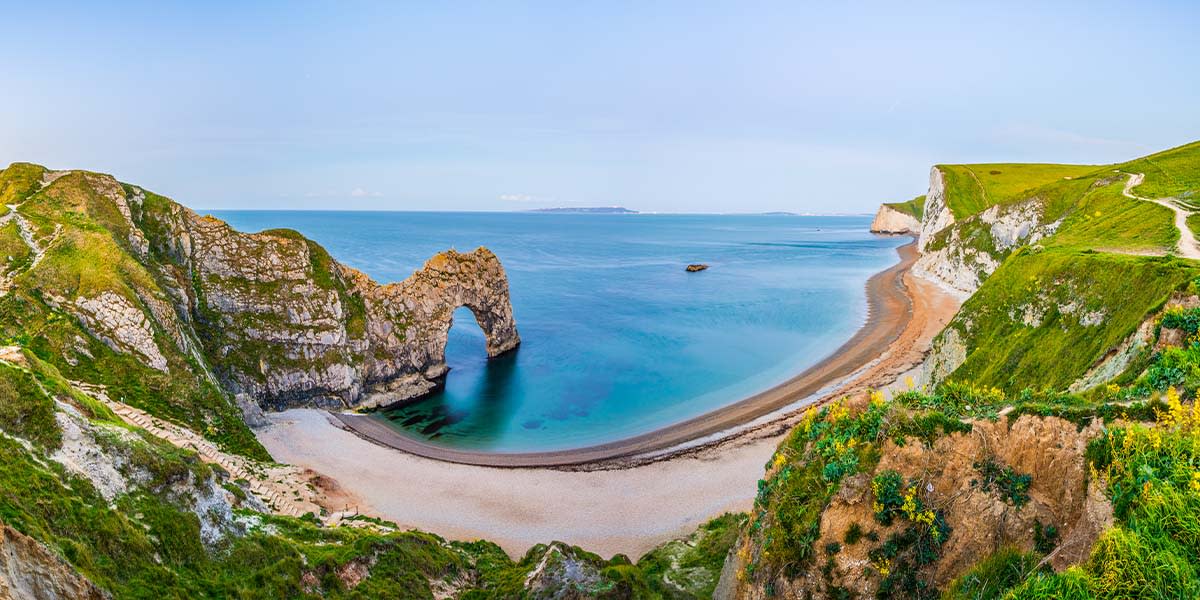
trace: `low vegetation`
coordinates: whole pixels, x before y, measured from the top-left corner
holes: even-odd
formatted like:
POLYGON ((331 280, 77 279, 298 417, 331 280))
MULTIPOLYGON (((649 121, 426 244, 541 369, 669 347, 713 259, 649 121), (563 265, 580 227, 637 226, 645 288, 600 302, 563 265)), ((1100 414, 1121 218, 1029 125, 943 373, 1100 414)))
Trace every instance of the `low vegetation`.
POLYGON ((1050 183, 1094 173, 1100 167, 1084 165, 995 163, 997 164, 938 165, 944 176, 946 201, 955 218, 961 220, 976 214, 994 205, 1008 204, 1032 197, 1033 190, 1050 183))
POLYGON ((1048 248, 1041 252, 1021 251, 1004 263, 965 304, 949 326, 957 331, 966 357, 948 379, 992 386, 1013 394, 1026 388, 1065 390, 1109 351, 1133 334, 1147 316, 1162 308, 1172 293, 1188 288, 1200 274, 1200 265, 1172 257, 1148 257, 1048 248))
POLYGON ((884 205, 896 211, 913 217, 919 221, 924 217, 924 207, 926 199, 925 194, 904 202, 890 203, 885 203, 884 205))

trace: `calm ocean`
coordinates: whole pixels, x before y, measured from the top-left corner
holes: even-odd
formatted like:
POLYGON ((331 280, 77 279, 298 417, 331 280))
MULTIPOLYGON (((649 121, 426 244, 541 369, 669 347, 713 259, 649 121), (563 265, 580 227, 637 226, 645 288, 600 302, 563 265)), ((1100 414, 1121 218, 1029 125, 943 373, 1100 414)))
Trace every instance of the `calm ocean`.
POLYGON ((213 213, 244 232, 280 227, 294 228, 324 245, 334 257, 383 282, 403 280, 437 251, 488 246, 498 255, 507 270, 522 346, 514 353, 488 362, 483 336, 467 308, 457 311, 446 354, 450 370, 445 389, 421 401, 378 416, 408 435, 456 448, 509 452, 559 450, 603 443, 643 433, 710 411, 786 380, 835 350, 866 320, 865 281, 898 260, 893 249, 907 240, 869 235, 869 217, 666 215, 598 215, 499 213, 218 211, 213 213), (683 268, 694 261, 712 265, 708 271, 687 274, 683 268))

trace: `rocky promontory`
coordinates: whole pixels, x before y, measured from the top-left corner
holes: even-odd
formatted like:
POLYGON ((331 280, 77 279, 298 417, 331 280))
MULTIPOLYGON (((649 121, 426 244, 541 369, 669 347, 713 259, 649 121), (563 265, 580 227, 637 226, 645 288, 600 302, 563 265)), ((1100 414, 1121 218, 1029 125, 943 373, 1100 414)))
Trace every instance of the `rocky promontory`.
POLYGON ((884 203, 878 210, 870 228, 871 233, 892 234, 912 234, 919 233, 921 229, 921 223, 916 217, 902 212, 884 203))
MULTIPOLYGON (((201 215, 173 201, 107 175, 80 171, 52 171, 36 165, 16 164, 4 170, 0 189, 9 208, 0 237, 10 258, 1 271, 13 304, 27 311, 43 305, 74 323, 48 339, 46 357, 67 368, 92 364, 99 351, 92 340, 123 357, 179 386, 188 377, 217 384, 229 397, 243 393, 268 410, 307 405, 328 408, 372 408, 409 400, 435 389, 447 371, 443 353, 455 308, 468 306, 486 335, 488 356, 503 354, 520 343, 510 303, 507 276, 498 258, 485 247, 464 253, 451 250, 436 255, 405 281, 383 285, 333 259, 324 248, 295 231, 281 229, 242 234, 217 218, 201 215)), ((212 421, 209 407, 233 405, 204 398, 199 411, 179 406, 180 419, 212 421)))
POLYGON ((451 250, 435 256, 404 282, 381 285, 355 269, 338 263, 320 246, 292 230, 271 230, 253 234, 239 233, 218 219, 202 216, 174 203, 140 214, 148 230, 163 233, 149 236, 176 280, 191 280, 189 285, 177 291, 221 380, 232 392, 249 394, 268 408, 314 405, 329 408, 383 406, 412 399, 432 390, 447 371, 443 353, 455 308, 469 307, 486 334, 489 357, 514 349, 520 343, 509 299, 507 277, 496 255, 483 247, 466 254, 451 250))

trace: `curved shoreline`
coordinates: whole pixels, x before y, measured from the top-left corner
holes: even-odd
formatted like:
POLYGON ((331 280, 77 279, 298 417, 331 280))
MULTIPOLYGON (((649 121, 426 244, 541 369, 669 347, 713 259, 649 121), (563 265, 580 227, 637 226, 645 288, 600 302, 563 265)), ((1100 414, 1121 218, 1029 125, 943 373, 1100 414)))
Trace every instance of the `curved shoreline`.
POLYGON ((831 382, 851 376, 877 358, 901 335, 912 313, 913 300, 903 278, 918 257, 915 240, 897 248, 899 263, 872 276, 867 283, 868 319, 850 339, 828 356, 786 382, 724 407, 660 429, 609 443, 568 450, 524 453, 496 453, 449 449, 404 436, 371 416, 348 413, 330 413, 342 427, 374 443, 430 459, 469 465, 516 468, 539 467, 569 467, 628 458, 668 449, 731 429, 784 408, 818 392, 831 382))

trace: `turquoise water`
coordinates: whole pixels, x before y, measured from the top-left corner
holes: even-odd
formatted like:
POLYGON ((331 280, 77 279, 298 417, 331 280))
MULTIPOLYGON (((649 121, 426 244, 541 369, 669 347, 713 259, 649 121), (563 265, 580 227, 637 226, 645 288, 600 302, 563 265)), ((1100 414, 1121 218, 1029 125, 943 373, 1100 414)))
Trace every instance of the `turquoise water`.
POLYGON ((523 343, 515 353, 487 361, 483 335, 467 308, 456 312, 447 349, 448 374, 445 389, 413 404, 378 415, 405 434, 454 448, 511 452, 567 449, 607 442, 643 433, 708 412, 784 381, 834 351, 864 322, 866 313, 865 280, 898 260, 893 249, 906 240, 869 235, 867 217, 843 217, 474 213, 222 211, 215 214, 244 231, 291 227, 320 242, 338 259, 383 282, 404 279, 437 251, 488 246, 500 257, 508 273, 515 314, 523 343), (712 265, 708 271, 687 274, 683 267, 695 261, 712 265))

